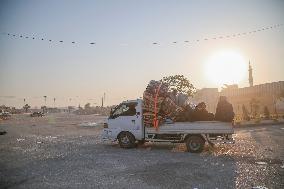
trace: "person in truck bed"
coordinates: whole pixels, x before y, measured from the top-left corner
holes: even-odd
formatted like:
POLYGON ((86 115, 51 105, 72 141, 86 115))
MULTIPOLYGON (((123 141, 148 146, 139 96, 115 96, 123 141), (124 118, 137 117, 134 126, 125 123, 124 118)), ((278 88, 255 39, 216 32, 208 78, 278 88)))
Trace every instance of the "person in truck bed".
POLYGON ((232 122, 234 118, 233 105, 228 102, 226 97, 224 96, 220 96, 217 106, 216 110, 215 119, 217 121, 228 122, 232 122))

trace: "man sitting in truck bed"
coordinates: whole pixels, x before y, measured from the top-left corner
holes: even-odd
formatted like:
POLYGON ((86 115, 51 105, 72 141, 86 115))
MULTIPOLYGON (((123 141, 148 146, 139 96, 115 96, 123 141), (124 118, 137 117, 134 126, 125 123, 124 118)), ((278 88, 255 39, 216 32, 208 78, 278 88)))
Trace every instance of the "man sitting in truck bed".
POLYGON ((234 118, 234 115, 233 108, 232 104, 228 102, 226 97, 224 96, 220 96, 217 106, 216 110, 215 119, 217 121, 228 122, 232 122, 234 118))

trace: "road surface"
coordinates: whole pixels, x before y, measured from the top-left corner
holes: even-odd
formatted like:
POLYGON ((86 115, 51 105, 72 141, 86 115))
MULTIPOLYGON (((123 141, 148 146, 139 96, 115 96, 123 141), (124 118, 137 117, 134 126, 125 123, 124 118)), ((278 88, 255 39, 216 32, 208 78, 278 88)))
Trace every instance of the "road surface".
POLYGON ((224 145, 218 145, 214 148, 206 147, 204 153, 194 154, 185 152, 185 146, 181 144, 153 144, 149 143, 134 149, 121 149, 117 144, 100 142, 100 136, 101 126, 94 123, 102 122, 105 118, 98 116, 78 116, 70 114, 51 114, 42 118, 32 118, 27 115, 14 115, 11 120, 0 122, 0 130, 8 131, 6 135, 0 135, 0 188, 125 188, 196 188, 200 189, 207 188, 219 189, 236 188, 249 188, 259 186, 270 188, 284 188, 284 125, 274 125, 237 128, 235 136, 236 144, 224 145), (89 124, 84 123, 86 120, 89 124))

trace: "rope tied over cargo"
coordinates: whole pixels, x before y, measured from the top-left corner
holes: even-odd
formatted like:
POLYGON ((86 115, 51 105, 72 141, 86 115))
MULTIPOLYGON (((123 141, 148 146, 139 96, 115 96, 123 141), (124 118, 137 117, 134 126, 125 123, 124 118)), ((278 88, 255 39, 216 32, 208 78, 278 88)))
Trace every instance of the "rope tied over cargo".
POLYGON ((159 120, 157 118, 157 108, 158 98, 161 86, 162 86, 162 82, 161 82, 156 90, 154 102, 154 119, 153 124, 156 129, 157 130, 158 130, 159 122, 159 120))

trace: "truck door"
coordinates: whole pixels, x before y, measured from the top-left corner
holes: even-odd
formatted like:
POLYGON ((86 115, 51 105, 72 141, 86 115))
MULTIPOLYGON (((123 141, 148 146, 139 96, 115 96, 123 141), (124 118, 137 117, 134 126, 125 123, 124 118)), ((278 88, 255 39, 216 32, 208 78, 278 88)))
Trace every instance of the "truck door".
POLYGON ((109 127, 119 129, 122 131, 128 131, 132 133, 138 141, 142 138, 142 132, 143 134, 142 127, 142 115, 137 102, 130 102, 128 103, 123 103, 116 107, 112 113, 112 115, 110 116, 108 121, 109 127))

